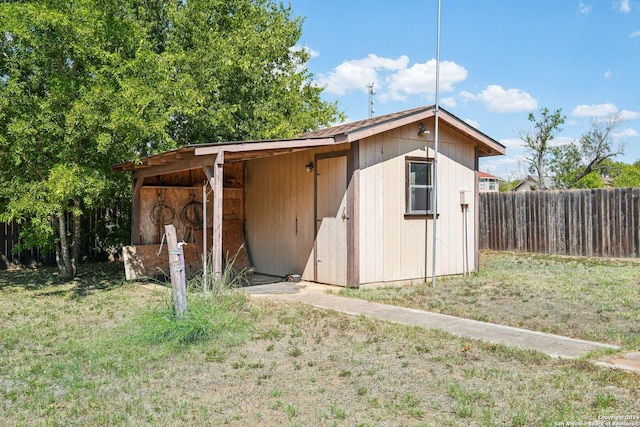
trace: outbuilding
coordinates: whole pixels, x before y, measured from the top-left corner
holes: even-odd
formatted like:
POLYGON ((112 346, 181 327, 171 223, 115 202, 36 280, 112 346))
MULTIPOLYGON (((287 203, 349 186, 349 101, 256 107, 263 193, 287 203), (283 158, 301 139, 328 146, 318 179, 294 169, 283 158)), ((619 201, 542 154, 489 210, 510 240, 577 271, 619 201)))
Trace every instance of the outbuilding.
POLYGON ((159 251, 164 223, 175 224, 179 240, 186 241, 185 252, 188 272, 192 273, 201 268, 204 255, 209 253, 215 272, 220 272, 225 259, 237 254, 236 262, 241 266, 250 266, 258 273, 279 277, 297 273, 303 280, 350 287, 383 284, 420 282, 430 277, 433 270, 433 219, 437 218, 435 246, 436 276, 461 274, 478 270, 478 161, 480 157, 505 154, 504 146, 442 108, 438 110, 438 147, 437 165, 434 169, 435 106, 426 106, 310 132, 295 139, 192 145, 115 166, 116 170, 131 171, 133 180, 132 245, 124 249, 128 279, 155 275, 160 268, 168 269, 167 255, 159 251), (437 213, 434 209, 433 184, 437 182, 437 213))

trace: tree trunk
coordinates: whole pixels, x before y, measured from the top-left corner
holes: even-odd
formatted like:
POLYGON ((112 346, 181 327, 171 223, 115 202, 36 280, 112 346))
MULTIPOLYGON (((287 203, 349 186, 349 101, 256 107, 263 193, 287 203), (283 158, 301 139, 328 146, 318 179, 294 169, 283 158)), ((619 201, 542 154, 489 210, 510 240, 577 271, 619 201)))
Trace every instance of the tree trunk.
POLYGON ((78 272, 78 263, 80 254, 81 244, 81 215, 79 214, 81 206, 81 201, 78 199, 74 199, 73 231, 72 236, 72 242, 71 265, 72 273, 75 278, 78 272))
POLYGON ((59 246, 60 254, 58 262, 58 266, 60 273, 60 277, 67 280, 73 278, 73 271, 71 263, 71 257, 69 251, 69 247, 67 239, 67 227, 65 213, 58 214, 59 242, 59 246))

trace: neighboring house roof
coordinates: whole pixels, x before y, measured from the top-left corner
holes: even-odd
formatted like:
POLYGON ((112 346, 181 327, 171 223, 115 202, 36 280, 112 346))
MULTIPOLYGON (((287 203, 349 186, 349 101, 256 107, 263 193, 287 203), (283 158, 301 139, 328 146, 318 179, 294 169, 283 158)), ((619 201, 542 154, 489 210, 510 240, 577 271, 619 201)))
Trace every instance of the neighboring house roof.
POLYGON ((481 178, 495 179, 499 180, 499 177, 494 176, 488 173, 482 171, 478 171, 478 175, 480 179, 481 178))
MULTIPOLYGON (((529 175, 527 177, 515 186, 512 190, 513 191, 529 190, 532 186, 539 187, 539 182, 537 178, 529 175)), ((552 177, 545 176, 543 178, 544 188, 548 190, 550 189, 554 189, 555 187, 551 178, 552 177)))
MULTIPOLYGON (((242 161, 280 153, 302 150, 320 146, 327 146, 353 142, 435 116, 435 106, 431 105, 398 112, 305 133, 299 138, 276 140, 233 142, 191 145, 130 162, 122 163, 114 166, 114 170, 125 171, 135 170, 137 176, 141 177, 174 172, 178 170, 184 170, 185 163, 192 168, 212 165, 210 157, 224 151, 225 161, 242 161)), ((451 128, 475 141, 480 157, 500 155, 505 154, 505 147, 497 141, 476 129, 442 108, 438 109, 438 118, 451 128)))

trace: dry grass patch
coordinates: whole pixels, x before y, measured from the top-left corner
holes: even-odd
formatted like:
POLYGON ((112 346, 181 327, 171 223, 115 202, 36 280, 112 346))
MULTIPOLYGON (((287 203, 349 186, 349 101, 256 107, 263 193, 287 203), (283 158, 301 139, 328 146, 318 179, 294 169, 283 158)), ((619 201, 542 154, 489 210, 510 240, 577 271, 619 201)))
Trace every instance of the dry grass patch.
POLYGON ((468 277, 458 276, 438 279, 436 287, 432 287, 431 283, 400 288, 389 288, 366 290, 345 290, 340 294, 374 301, 403 306, 577 338, 626 346, 635 349, 640 348, 640 264, 635 260, 617 260, 564 257, 541 255, 483 252, 481 256, 480 272, 468 277))
POLYGON ((322 426, 387 426, 550 425, 562 421, 590 422, 604 415, 635 414, 640 396, 640 375, 598 368, 582 361, 553 360, 540 353, 475 342, 436 331, 398 325, 316 309, 303 305, 260 299, 246 299, 237 315, 252 326, 246 341, 215 339, 192 341, 187 345, 139 340, 140 314, 162 308, 167 295, 122 282, 117 275, 110 285, 75 292, 80 283, 65 285, 50 283, 11 285, 13 272, 0 272, 0 323, 0 415, 5 425, 70 425, 245 426, 249 425, 322 426))

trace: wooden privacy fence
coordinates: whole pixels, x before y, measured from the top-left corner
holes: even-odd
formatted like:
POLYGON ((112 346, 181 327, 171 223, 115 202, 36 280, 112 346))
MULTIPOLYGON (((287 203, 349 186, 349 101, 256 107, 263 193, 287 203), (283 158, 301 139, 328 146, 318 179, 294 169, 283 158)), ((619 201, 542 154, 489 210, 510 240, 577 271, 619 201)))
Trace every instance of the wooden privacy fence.
POLYGON ((583 256, 618 257, 640 257, 640 188, 612 188, 601 189, 491 193, 480 193, 479 214, 479 241, 481 249, 583 256))
POLYGON ((55 259, 52 254, 44 253, 38 248, 16 252, 14 250, 19 240, 19 228, 18 224, 14 222, 8 223, 4 223, 0 222, 0 270, 12 265, 28 265, 35 262, 54 263, 55 259))
MULTIPOLYGON (((81 246, 81 260, 89 260, 93 261, 106 259, 110 252, 114 252, 114 248, 119 249, 124 244, 129 244, 129 225, 130 221, 128 212, 122 212, 117 208, 110 207, 96 210, 85 216, 83 220, 83 232, 81 246)), ((12 266, 27 266, 36 264, 49 265, 55 265, 55 252, 41 248, 26 249, 21 251, 14 251, 19 242, 20 225, 15 222, 5 223, 0 222, 0 270, 12 266)), ((67 219, 67 224, 72 224, 70 215, 67 219)))

